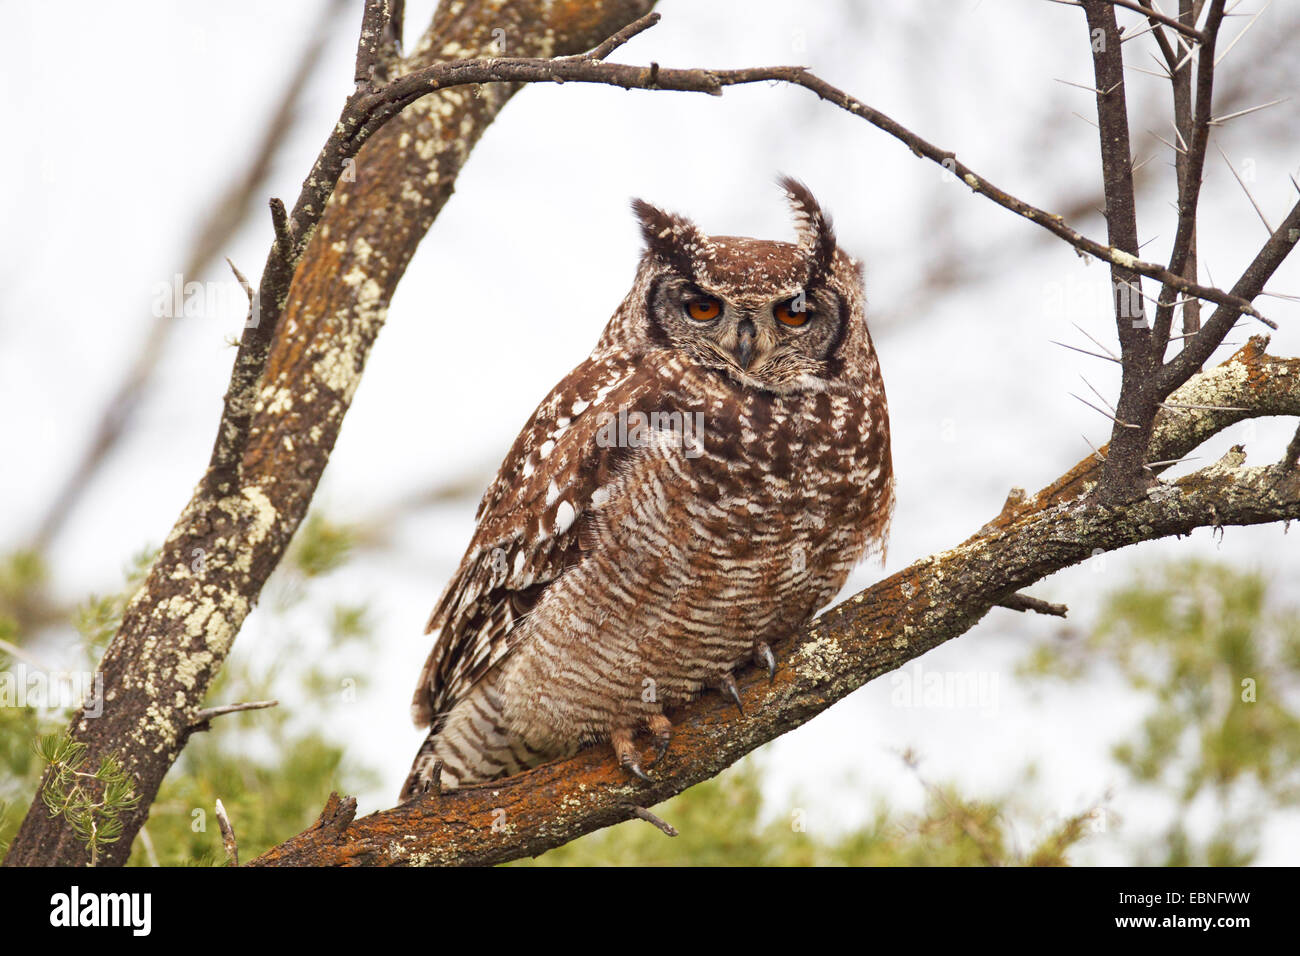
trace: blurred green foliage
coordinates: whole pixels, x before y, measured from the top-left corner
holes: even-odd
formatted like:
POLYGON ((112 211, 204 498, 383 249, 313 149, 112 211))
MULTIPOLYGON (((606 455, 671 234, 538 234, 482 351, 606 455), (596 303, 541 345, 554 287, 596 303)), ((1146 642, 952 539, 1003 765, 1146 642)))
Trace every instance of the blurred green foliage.
POLYGON ((1261 573, 1241 571, 1220 563, 1193 561, 1146 570, 1137 580, 1109 597, 1091 634, 1081 641, 1059 641, 1039 648, 1022 669, 1025 676, 1083 682, 1110 671, 1151 702, 1147 714, 1133 734, 1113 746, 1113 759, 1136 787, 1167 796, 1178 809, 1163 835, 1133 847, 1135 863, 1172 865, 1241 865, 1257 857, 1260 826, 1277 810, 1296 807, 1300 787, 1300 610, 1272 599, 1268 580, 1261 573), (1197 841, 1190 835, 1187 820, 1197 810, 1214 815, 1214 833, 1197 841))
POLYGON ((761 763, 752 756, 654 809, 654 813, 679 831, 671 838, 646 821, 632 820, 586 836, 532 859, 510 865, 559 866, 635 865, 640 866, 904 866, 1065 865, 1067 851, 1088 835, 1087 812, 1051 827, 1031 847, 1021 850, 1016 833, 1029 829, 1031 813, 1017 807, 1015 799, 977 800, 959 794, 953 786, 926 785, 927 799, 922 813, 899 814, 878 803, 866 824, 840 832, 817 834, 809 810, 794 806, 785 816, 763 822, 761 763))

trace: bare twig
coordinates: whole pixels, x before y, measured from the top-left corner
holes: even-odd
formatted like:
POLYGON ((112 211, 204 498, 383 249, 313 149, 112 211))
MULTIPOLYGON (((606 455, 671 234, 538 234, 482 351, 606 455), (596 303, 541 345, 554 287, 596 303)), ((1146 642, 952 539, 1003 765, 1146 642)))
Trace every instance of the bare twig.
POLYGON ((195 732, 209 729, 210 721, 216 717, 228 714, 254 710, 265 709, 278 706, 279 700, 265 700, 263 701, 247 702, 202 709, 196 715, 190 726, 191 731, 195 732))
POLYGON ((635 816, 650 823, 670 837, 675 837, 680 834, 675 828, 654 814, 649 810, 640 806, 634 805, 632 808, 635 816))
POLYGON ((1044 615, 1066 617, 1068 613, 1068 607, 1063 604, 1056 604, 1047 602, 1022 593, 1015 593, 999 601, 997 606, 1020 612, 1033 612, 1044 615))

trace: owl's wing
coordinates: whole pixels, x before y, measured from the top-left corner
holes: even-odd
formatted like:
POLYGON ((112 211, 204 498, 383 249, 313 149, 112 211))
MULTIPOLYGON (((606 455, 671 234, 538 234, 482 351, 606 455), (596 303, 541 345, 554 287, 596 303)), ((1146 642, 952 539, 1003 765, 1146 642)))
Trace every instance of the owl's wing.
POLYGON ((413 720, 421 727, 437 722, 464 693, 510 651, 513 625, 535 604, 542 592, 578 559, 594 492, 610 481, 626 449, 608 441, 611 417, 638 407, 655 386, 657 377, 668 368, 650 356, 637 361, 609 354, 589 357, 555 387, 517 438, 478 508, 475 533, 459 567, 433 611, 426 630, 441 629, 420 678, 412 704, 413 720))

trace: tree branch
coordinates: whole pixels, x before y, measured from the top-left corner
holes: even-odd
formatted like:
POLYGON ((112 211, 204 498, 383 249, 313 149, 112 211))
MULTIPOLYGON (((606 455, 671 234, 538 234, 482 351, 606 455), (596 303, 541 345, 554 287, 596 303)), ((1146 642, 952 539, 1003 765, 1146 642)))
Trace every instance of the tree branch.
MULTIPOLYGON (((991 609, 1034 581, 1099 553, 1204 527, 1257 524, 1300 518, 1300 472, 1278 466, 1246 468, 1239 448, 1219 462, 1173 483, 1159 484, 1138 500, 1114 507, 1097 503, 1086 494, 1101 472, 1092 456, 1018 508, 1011 506, 967 541, 943 553, 925 558, 823 613, 798 636, 775 647, 781 664, 772 683, 762 669, 747 668, 737 679, 746 708, 739 718, 729 697, 708 693, 674 715, 674 742, 663 763, 652 768, 653 784, 630 783, 602 745, 507 779, 438 794, 339 825, 338 799, 333 797, 317 825, 251 861, 256 866, 489 865, 540 853, 594 830, 637 816, 637 807, 650 807, 716 774, 752 750, 802 724, 870 680, 969 630, 991 609)), ((1177 394, 1180 403, 1243 407, 1246 411, 1185 410, 1163 415, 1153 436, 1152 452, 1164 458, 1179 457, 1228 424, 1255 415, 1300 415, 1300 360, 1267 357, 1264 339, 1255 339, 1222 365, 1193 379, 1177 394)))

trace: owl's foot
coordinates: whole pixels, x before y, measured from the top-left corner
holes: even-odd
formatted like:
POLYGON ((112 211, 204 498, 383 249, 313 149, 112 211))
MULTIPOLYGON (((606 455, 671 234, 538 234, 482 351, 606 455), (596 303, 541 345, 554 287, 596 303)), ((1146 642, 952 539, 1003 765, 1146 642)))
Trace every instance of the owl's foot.
POLYGON ((744 710, 738 688, 731 674, 727 673, 723 677, 719 685, 719 690, 728 696, 733 700, 742 716, 744 715, 744 710))
POLYGON ((647 725, 655 741, 656 754, 654 763, 657 765, 664 757, 669 747, 671 740, 672 725, 670 720, 662 714, 657 714, 647 718, 647 725))
POLYGON ((755 645, 753 653, 755 662, 766 666, 769 674, 769 682, 774 681, 776 670, 776 662, 772 651, 769 645, 765 642, 759 642, 755 645))
POLYGON ((624 729, 612 732, 610 738, 617 760, 624 770, 642 782, 649 783, 654 782, 640 766, 640 756, 634 744, 633 731, 624 729))

